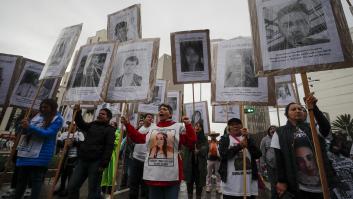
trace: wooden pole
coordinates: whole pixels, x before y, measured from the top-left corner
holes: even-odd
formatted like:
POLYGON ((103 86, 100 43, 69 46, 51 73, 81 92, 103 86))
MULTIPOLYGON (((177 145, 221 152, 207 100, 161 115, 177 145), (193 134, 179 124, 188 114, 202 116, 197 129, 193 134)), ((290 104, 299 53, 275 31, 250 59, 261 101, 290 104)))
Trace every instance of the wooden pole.
MULTIPOLYGON (((322 156, 320 142, 319 144, 318 134, 315 125, 315 121, 314 114, 312 109, 308 109, 309 116, 310 120, 310 125, 312 134, 313 142, 315 150, 316 160, 318 166, 321 183, 324 199, 329 199, 329 191, 328 187, 327 180, 324 168, 322 156)), ((304 91, 306 97, 310 96, 310 91, 309 84, 307 79, 307 75, 304 71, 301 75, 304 91)))
POLYGON ((226 124, 228 122, 229 118, 229 114, 228 113, 229 109, 229 105, 227 101, 226 106, 226 124))
MULTIPOLYGON (((67 141, 65 139, 64 148, 60 157, 60 159, 58 165, 53 182, 53 183, 50 190, 49 197, 47 198, 52 199, 53 197, 53 196, 55 189, 57 183, 60 175, 60 173, 62 166, 63 162, 67 152, 68 152, 69 148, 67 141)), ((69 138, 71 133, 73 134, 76 132, 72 132, 73 130, 74 122, 77 112, 77 110, 76 109, 73 113, 72 119, 70 124, 69 126, 67 138, 69 138)))
POLYGON ((202 100, 202 83, 200 83, 200 103, 202 100))
POLYGON ((278 126, 281 126, 280 121, 279 108, 277 104, 276 108, 277 112, 278 124, 278 126))
MULTIPOLYGON (((4 170, 0 176, 0 187, 2 183, 2 180, 5 175, 10 169, 12 164, 11 163, 12 160, 14 155, 16 154, 16 150, 20 140, 23 129, 16 135, 15 141, 11 149, 10 154, 10 155, 6 161, 4 170)), ((38 97, 41 89, 43 87, 44 81, 45 80, 40 80, 40 83, 38 88, 36 92, 36 94, 30 107, 27 111, 25 115, 24 120, 28 120, 30 116, 33 109, 34 104, 38 97)))
MULTIPOLYGON (((246 162, 246 155, 247 151, 245 147, 243 150, 243 198, 246 199, 247 197, 247 172, 246 165, 247 167, 246 162)), ((242 103, 240 106, 240 116, 243 123, 245 118, 244 111, 244 106, 242 103)), ((244 139, 246 139, 245 136, 244 139)))
POLYGON ((300 103, 299 93, 298 86, 296 79, 296 78, 295 74, 292 74, 292 79, 293 77, 296 92, 296 96, 297 96, 298 103, 300 103))
MULTIPOLYGON (((116 179, 118 176, 119 163, 120 153, 120 149, 122 141, 123 136, 124 138, 125 126, 123 125, 122 124, 121 129, 120 136, 118 144, 116 148, 116 165, 114 175, 112 181, 112 186, 110 196, 111 199, 115 198, 114 197, 115 189, 115 185, 116 179)), ((126 117, 128 116, 127 112, 128 108, 127 109, 128 104, 127 103, 123 103, 122 105, 123 109, 122 111, 122 115, 126 117)))
POLYGON ((192 93, 193 99, 192 106, 193 110, 192 108, 193 115, 195 111, 195 100, 194 87, 194 83, 192 83, 192 93))

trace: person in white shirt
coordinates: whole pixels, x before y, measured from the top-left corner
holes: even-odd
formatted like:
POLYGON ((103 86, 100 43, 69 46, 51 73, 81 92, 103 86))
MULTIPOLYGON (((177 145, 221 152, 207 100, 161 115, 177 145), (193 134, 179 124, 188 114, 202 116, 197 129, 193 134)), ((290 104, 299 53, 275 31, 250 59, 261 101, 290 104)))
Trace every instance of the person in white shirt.
MULTIPOLYGON (((130 188, 129 197, 131 199, 138 199, 139 197, 139 190, 141 184, 141 195, 146 197, 148 196, 147 192, 147 188, 144 184, 142 177, 143 177, 144 162, 146 157, 147 148, 146 144, 135 144, 133 154, 133 158, 130 166, 129 187, 130 188)), ((139 128, 139 132, 145 134, 149 132, 150 127, 153 122, 153 115, 149 113, 148 113, 144 116, 143 125, 139 128)))

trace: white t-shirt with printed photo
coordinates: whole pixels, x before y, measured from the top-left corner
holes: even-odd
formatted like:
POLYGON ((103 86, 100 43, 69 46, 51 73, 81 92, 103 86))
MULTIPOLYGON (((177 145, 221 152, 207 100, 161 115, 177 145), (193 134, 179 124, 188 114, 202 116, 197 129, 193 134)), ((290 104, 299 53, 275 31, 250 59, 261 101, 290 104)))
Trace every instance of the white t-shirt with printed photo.
MULTIPOLYGON (((227 181, 226 183, 222 181, 221 188, 222 186, 222 192, 224 195, 235 196, 243 196, 244 192, 244 186, 243 188, 244 183, 243 170, 243 150, 242 150, 232 158, 228 159, 227 176, 227 181)), ((247 161, 246 162, 247 171, 246 180, 246 188, 247 188, 246 192, 247 196, 252 196, 250 195, 257 196, 258 194, 258 181, 252 179, 251 162, 251 156, 248 150, 246 150, 247 161)), ((243 138, 242 136, 237 137, 237 140, 231 136, 229 136, 230 141, 229 148, 238 145, 243 138)))

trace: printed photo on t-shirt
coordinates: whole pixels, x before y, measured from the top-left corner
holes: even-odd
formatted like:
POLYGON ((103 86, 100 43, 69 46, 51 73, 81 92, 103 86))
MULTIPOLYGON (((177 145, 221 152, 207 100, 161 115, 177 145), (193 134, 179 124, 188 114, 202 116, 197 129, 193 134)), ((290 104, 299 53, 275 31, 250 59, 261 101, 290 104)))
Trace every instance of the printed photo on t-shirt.
POLYGON ((175 133, 176 133, 174 129, 156 129, 151 132, 149 143, 148 146, 149 153, 148 151, 148 165, 151 166, 156 166, 173 167, 174 165, 174 151, 175 133))

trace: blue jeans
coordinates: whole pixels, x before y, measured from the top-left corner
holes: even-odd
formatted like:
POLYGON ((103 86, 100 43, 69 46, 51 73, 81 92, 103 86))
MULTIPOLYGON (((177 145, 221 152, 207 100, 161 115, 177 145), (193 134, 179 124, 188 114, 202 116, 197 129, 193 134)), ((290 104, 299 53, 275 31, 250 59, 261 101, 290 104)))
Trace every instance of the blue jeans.
POLYGON ((40 197, 41 188, 44 180, 47 169, 46 167, 36 166, 22 166, 18 167, 18 177, 16 187, 15 195, 15 199, 21 199, 30 180, 32 188, 31 195, 31 199, 39 199, 40 197))
POLYGON ((85 161, 80 159, 78 162, 77 166, 75 168, 69 183, 68 188, 69 195, 69 199, 79 199, 79 195, 80 189, 82 185, 88 176, 88 198, 91 199, 100 199, 101 197, 101 190, 100 185, 102 176, 102 172, 100 170, 99 172, 99 167, 100 161, 85 161))
POLYGON ((149 196, 150 199, 178 199, 178 196, 180 188, 180 184, 176 184, 176 185, 162 187, 158 186, 148 186, 149 196))

